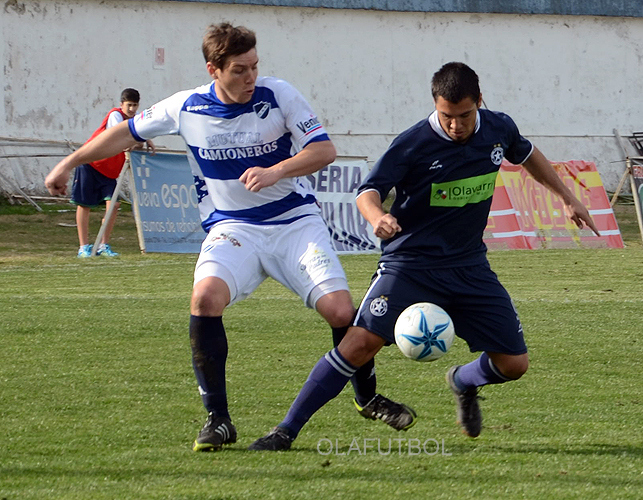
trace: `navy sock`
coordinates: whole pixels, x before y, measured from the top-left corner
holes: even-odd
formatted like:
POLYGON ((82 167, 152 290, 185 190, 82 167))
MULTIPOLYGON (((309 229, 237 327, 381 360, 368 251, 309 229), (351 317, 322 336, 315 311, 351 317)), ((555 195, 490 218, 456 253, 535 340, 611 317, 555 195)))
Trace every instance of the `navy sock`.
POLYGON ((227 399, 225 373, 225 367, 228 350, 227 339, 221 316, 217 317, 206 317, 190 315, 190 336, 193 366, 203 403, 207 411, 215 414, 216 416, 230 418, 227 405, 227 399))
MULTIPOLYGON (((376 378, 374 357, 357 370, 350 380, 354 390, 357 402, 361 407, 367 404, 376 396, 376 378)), ((336 348, 347 333, 348 326, 340 328, 332 328, 332 333, 334 345, 336 348)))
POLYGON ((322 357, 313 368, 309 376, 279 427, 284 428, 293 439, 297 436, 300 430, 318 409, 339 394, 355 372, 356 368, 346 361, 337 350, 333 349, 322 357))
POLYGON ((454 380, 460 390, 466 390, 473 387, 478 387, 490 384, 500 384, 513 379, 503 376, 496 366, 493 363, 486 353, 483 352, 479 358, 467 364, 460 367, 455 373, 454 380))

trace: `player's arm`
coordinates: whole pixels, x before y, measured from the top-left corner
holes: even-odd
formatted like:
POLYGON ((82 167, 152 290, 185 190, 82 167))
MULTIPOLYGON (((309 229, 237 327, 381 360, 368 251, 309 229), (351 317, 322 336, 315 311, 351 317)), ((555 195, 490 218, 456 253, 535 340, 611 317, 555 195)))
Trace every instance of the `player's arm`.
POLYGON ((542 153, 536 147, 527 160, 523 163, 523 167, 539 182, 562 199, 567 214, 576 225, 581 229, 586 225, 592 229, 596 235, 600 236, 599 232, 587 209, 572 193, 564 184, 550 163, 542 153))
POLYGON ((373 190, 367 190, 362 192, 357 196, 356 203, 358 209, 364 218, 370 223, 373 228, 373 233, 379 238, 384 239, 388 239, 392 237, 401 230, 396 218, 392 215, 384 211, 379 191, 373 190))
POLYGON ((95 139, 84 145, 58 163, 47 176, 45 180, 45 184, 49 192, 53 195, 65 195, 71 171, 78 166, 87 163, 114 156, 138 143, 130 133, 127 121, 123 121, 117 125, 110 128, 98 135, 95 139))
POLYGON ((319 170, 334 161, 336 157, 336 151, 333 143, 329 140, 308 143, 300 152, 295 155, 268 168, 260 167, 252 167, 248 169, 241 175, 239 179, 249 191, 257 192, 263 188, 273 185, 282 178, 303 176, 311 174, 319 170))

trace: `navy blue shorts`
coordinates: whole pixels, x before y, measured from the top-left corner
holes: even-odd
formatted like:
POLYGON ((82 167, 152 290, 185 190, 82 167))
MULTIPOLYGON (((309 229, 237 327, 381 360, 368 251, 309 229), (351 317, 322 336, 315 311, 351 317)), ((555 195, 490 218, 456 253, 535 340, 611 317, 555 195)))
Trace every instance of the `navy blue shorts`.
POLYGON ((88 207, 95 207, 102 204, 106 201, 111 199, 116 186, 117 180, 109 178, 99 172, 88 164, 79 165, 75 170, 72 187, 71 202, 77 205, 88 207))
POLYGON ((394 343, 394 325, 399 314, 409 305, 419 302, 431 302, 443 308, 453 320, 456 335, 466 341, 471 352, 482 351, 516 355, 527 353, 521 324, 511 298, 487 263, 468 267, 440 269, 405 269, 381 263, 358 310, 354 325, 362 327, 378 335, 390 343, 394 343))

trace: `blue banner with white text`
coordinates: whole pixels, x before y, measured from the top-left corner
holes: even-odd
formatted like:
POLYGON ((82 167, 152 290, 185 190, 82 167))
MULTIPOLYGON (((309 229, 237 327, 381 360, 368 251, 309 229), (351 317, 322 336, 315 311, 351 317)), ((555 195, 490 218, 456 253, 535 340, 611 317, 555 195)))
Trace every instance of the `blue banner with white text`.
MULTIPOLYGON (((131 169, 134 182, 135 195, 132 202, 136 204, 137 223, 143 242, 141 250, 148 252, 179 253, 199 253, 205 234, 200 224, 197 195, 191 171, 185 154, 158 153, 154 156, 142 151, 132 151, 130 155, 131 169)), ((379 251, 379 242, 373 234, 372 229, 358 211, 355 202, 355 192, 368 171, 368 165, 365 159, 339 159, 332 164, 309 176, 331 236, 334 248, 339 253, 370 253, 379 251)))
POLYGON ((132 151, 130 154, 131 170, 136 192, 133 201, 136 205, 138 215, 137 220, 139 231, 143 236, 145 252, 183 253, 199 253, 201 244, 206 235, 201 226, 196 189, 186 155, 159 153, 151 155, 141 151, 132 151))

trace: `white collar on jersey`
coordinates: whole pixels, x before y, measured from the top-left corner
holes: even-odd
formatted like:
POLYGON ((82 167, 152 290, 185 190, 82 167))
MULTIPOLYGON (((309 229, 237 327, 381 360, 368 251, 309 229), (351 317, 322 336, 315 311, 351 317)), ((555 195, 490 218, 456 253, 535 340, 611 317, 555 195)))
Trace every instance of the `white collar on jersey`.
MULTIPOLYGON (((453 141, 442 128, 440 124, 437 109, 429 115, 428 120, 430 125, 435 132, 441 137, 446 140, 453 141)), ((480 127, 480 114, 477 110, 476 117, 476 121, 474 133, 478 131, 480 127)))

